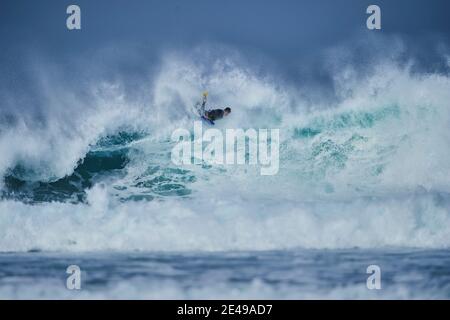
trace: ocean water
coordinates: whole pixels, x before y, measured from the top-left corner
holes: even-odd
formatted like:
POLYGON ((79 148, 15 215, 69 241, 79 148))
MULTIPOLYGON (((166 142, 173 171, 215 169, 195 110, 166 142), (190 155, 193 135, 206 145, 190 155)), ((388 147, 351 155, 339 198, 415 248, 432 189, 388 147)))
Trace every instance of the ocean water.
POLYGON ((165 54, 157 70, 130 95, 120 83, 96 81, 85 86, 83 95, 78 95, 64 87, 57 74, 38 73, 42 104, 27 112, 3 102, 0 119, 0 298, 409 298, 449 298, 450 194, 450 107, 450 78, 444 73, 416 73, 407 66, 384 60, 363 72, 344 67, 334 73, 335 98, 307 98, 301 88, 276 75, 261 75, 254 66, 234 55, 217 54, 198 60, 201 50, 190 54, 165 54), (259 165, 197 165, 177 166, 171 160, 171 133, 180 127, 192 131, 195 118, 192 108, 205 88, 210 92, 209 105, 232 106, 232 115, 217 123, 216 129, 239 128, 280 129, 280 157, 278 174, 262 177, 259 165), (82 290, 75 292, 65 289, 65 269, 72 264, 78 264, 83 272, 82 290), (368 290, 366 268, 372 264, 379 265, 382 272, 382 290, 368 290))
POLYGON ((346 249, 342 250, 283 250, 258 252, 170 253, 153 252, 147 253, 130 252, 126 253, 101 252, 77 254, 36 252, 30 253, 0 254, 1 269, 0 276, 0 299, 103 299, 450 299, 450 274, 448 267, 450 256, 447 250, 413 250, 409 249, 377 250, 346 249), (67 277, 66 270, 69 265, 78 265, 81 270, 81 284, 79 290, 69 290, 66 286, 67 277), (375 263, 381 269, 381 288, 369 290, 365 284, 369 276, 366 272, 367 267, 375 263))

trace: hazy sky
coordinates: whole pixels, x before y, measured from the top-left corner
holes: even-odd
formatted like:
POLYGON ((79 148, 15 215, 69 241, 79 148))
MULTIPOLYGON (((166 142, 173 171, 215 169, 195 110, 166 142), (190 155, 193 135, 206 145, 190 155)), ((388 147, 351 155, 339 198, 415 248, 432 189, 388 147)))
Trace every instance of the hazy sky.
MULTIPOLYGON (((331 47, 342 45, 352 48, 354 39, 371 39, 400 37, 409 46, 408 50, 424 66, 439 68, 439 53, 449 44, 450 28, 450 1, 445 0, 271 0, 51 0, 30 1, 26 0, 0 0, 0 37, 1 41, 0 60, 0 86, 12 78, 21 79, 21 72, 27 72, 27 61, 33 56, 63 65, 76 57, 92 61, 95 52, 108 48, 109 56, 117 55, 116 61, 100 61, 111 66, 107 69, 125 73, 139 73, 143 63, 149 63, 167 49, 187 49, 204 44, 218 44, 230 46, 244 53, 250 60, 254 56, 264 56, 295 78, 300 64, 309 64, 324 50, 331 47), (66 7, 71 4, 80 5, 82 12, 82 31, 69 31, 66 27, 66 7), (369 31, 366 27, 366 7, 371 4, 380 5, 382 12, 382 31, 369 31), (141 48, 145 59, 136 57, 136 47, 141 48)), ((380 45, 367 48, 367 52, 383 52, 390 49, 380 45)))
POLYGON ((378 4, 382 10, 382 34, 400 34, 410 36, 442 35, 448 39, 450 32, 450 1, 446 0, 383 0, 248 0, 101 0, 41 0, 37 1, 17 0, 1 0, 0 5, 0 32, 2 47, 32 45, 54 54, 78 52, 100 46, 133 41, 152 45, 155 49, 165 46, 188 46, 207 41, 214 41, 261 50, 270 54, 286 57, 341 42, 356 32, 370 32, 365 27, 366 14, 365 10, 369 4, 378 4), (66 15, 65 10, 69 4, 78 4, 82 10, 82 31, 68 31, 65 25, 66 15))

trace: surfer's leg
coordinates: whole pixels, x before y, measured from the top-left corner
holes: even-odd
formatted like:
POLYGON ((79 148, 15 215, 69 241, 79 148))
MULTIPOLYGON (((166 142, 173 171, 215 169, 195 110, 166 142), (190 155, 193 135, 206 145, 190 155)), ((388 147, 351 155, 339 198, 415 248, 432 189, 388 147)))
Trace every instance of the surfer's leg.
POLYGON ((201 105, 200 109, 200 113, 202 116, 205 115, 205 112, 206 100, 207 102, 206 97, 204 97, 204 98, 201 105))
POLYGON ((198 115, 200 116, 204 116, 205 112, 205 108, 204 104, 200 104, 199 102, 195 105, 195 109, 198 115))

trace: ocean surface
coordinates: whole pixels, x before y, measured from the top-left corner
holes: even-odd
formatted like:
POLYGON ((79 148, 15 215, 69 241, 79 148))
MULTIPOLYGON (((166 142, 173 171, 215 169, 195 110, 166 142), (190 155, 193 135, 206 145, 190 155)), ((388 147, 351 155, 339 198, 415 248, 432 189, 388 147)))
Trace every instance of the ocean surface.
POLYGON ((284 250, 256 252, 176 253, 135 253, 117 253, 105 252, 77 254, 59 253, 4 253, 0 255, 0 299, 6 299, 450 299, 450 273, 448 269, 450 258, 449 250, 413 250, 409 249, 383 250, 370 250, 348 249, 344 250, 284 250), (66 270, 69 265, 78 265, 81 271, 81 284, 79 290, 69 290, 66 286, 67 277, 66 270), (369 290, 366 285, 367 277, 366 268, 374 263, 381 269, 381 288, 369 290))

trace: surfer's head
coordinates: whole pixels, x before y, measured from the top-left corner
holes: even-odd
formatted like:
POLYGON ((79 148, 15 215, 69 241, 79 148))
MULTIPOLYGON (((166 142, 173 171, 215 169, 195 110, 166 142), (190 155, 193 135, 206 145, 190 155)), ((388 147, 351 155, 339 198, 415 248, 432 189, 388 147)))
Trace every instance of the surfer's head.
POLYGON ((231 113, 231 108, 227 107, 224 109, 224 116, 226 116, 231 113))

